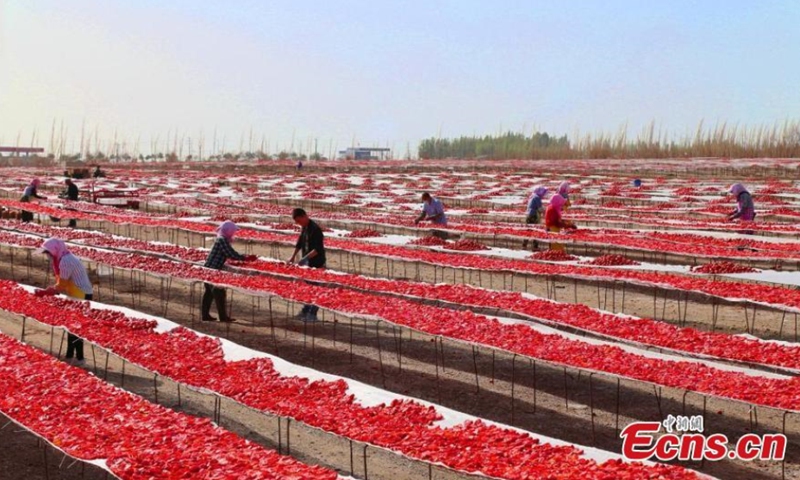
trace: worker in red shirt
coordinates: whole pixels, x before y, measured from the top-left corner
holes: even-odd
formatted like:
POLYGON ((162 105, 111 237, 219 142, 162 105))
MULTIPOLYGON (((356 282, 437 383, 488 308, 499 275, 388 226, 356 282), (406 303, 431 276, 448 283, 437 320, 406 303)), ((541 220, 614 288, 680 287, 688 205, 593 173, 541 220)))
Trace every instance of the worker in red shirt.
MULTIPOLYGON (((563 196, 556 194, 551 197, 551 199, 545 213, 545 223, 547 231, 555 233, 559 232, 563 229, 573 229, 577 228, 573 222, 564 219, 562 213, 566 200, 563 196)), ((565 250, 564 245, 559 243, 550 243, 550 250, 565 250)))
POLYGON ((556 194, 551 197, 550 201, 545 213, 545 222, 547 231, 554 232, 558 232, 562 229, 575 229, 576 227, 574 223, 563 218, 563 209, 567 201, 563 196, 556 194))

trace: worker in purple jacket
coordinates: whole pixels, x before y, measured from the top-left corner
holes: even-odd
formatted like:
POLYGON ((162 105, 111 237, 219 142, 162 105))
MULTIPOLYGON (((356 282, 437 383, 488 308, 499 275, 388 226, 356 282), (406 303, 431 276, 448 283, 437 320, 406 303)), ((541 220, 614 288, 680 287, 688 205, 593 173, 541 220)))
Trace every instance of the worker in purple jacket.
POLYGON ((734 220, 753 221, 756 215, 754 207, 754 203, 751 195, 742 183, 736 183, 731 186, 729 192, 737 199, 737 209, 728 215, 728 220, 734 220))

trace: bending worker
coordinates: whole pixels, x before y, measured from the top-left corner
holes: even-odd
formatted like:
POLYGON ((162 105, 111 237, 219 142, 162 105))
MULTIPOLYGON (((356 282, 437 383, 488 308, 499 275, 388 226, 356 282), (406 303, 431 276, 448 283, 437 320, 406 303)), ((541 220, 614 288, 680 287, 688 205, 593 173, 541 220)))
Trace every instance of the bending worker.
POLYGON ((745 221, 753 221, 756 215, 754 207, 754 203, 751 195, 742 183, 736 183, 731 186, 729 192, 737 199, 737 209, 728 215, 728 220, 734 220, 739 219, 745 221))
POLYGON ((544 214, 543 200, 548 190, 542 186, 537 186, 533 191, 529 199, 527 209, 526 224, 537 224, 541 223, 543 212, 544 214))
MULTIPOLYGON (((92 300, 93 288, 85 267, 77 257, 70 253, 63 240, 56 238, 50 238, 44 242, 42 246, 37 252, 46 254, 50 259, 56 281, 55 285, 45 290, 38 290, 34 293, 39 296, 46 295, 64 294, 71 298, 79 300, 92 300)), ((76 359, 74 364, 81 365, 85 363, 83 345, 83 340, 69 332, 67 339, 67 345, 66 358, 68 363, 73 363, 73 357, 76 359)))
MULTIPOLYGON (((550 202, 545 214, 545 223, 547 231, 555 233, 559 232, 563 229, 573 229, 577 228, 573 222, 564 219, 562 210, 566 202, 564 198, 560 195, 553 195, 550 200, 550 202)), ((564 244, 551 243, 551 250, 564 250, 564 244)))
MULTIPOLYGON (((227 220, 217 228, 217 237, 204 265, 207 268, 222 270, 227 260, 232 259, 242 261, 252 261, 256 259, 255 255, 244 256, 239 253, 232 247, 231 243, 235 234, 239 228, 234 222, 227 220)), ((202 300, 202 311, 201 320, 206 321, 217 321, 210 314, 212 301, 216 303, 220 322, 231 322, 236 321, 229 317, 226 305, 226 289, 204 282, 205 291, 202 300)))
POLYGON ((415 225, 424 220, 428 220, 438 225, 447 225, 447 220, 442 202, 438 199, 434 198, 427 192, 422 194, 421 198, 423 202, 422 211, 420 215, 415 220, 415 225))

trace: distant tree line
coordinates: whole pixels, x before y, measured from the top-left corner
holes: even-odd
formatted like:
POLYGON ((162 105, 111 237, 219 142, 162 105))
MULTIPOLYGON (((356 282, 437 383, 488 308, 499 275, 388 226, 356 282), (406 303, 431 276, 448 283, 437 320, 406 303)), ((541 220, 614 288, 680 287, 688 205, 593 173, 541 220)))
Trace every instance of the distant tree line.
POLYGON ((488 158, 497 159, 520 158, 545 158, 547 154, 569 149, 569 142, 566 136, 556 137, 543 132, 536 132, 530 135, 513 132, 508 132, 500 135, 466 136, 452 139, 432 138, 423 140, 420 144, 418 154, 419 158, 488 158))
POLYGON ((764 157, 779 158, 800 158, 800 121, 787 121, 770 125, 758 125, 751 127, 735 125, 731 126, 724 122, 707 129, 701 121, 695 132, 676 138, 657 128, 654 121, 645 127, 639 135, 629 136, 624 128, 615 134, 580 135, 574 138, 553 136, 539 131, 529 135, 515 132, 494 135, 476 136, 464 136, 456 138, 431 138, 423 140, 419 145, 418 156, 422 159, 461 158, 511 159, 606 158, 674 158, 707 157, 752 158, 764 157))

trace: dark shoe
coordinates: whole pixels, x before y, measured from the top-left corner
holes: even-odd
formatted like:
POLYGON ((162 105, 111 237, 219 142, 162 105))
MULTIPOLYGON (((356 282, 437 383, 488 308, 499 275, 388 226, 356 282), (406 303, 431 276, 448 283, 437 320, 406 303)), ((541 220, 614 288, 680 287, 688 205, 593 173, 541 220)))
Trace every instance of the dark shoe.
POLYGON ((307 313, 309 312, 302 311, 293 317, 297 320, 303 321, 305 322, 309 314, 307 313))
POLYGON ((316 314, 308 313, 302 320, 303 322, 308 323, 313 323, 318 321, 316 314))
POLYGON ((214 317, 209 317, 211 316, 203 318, 202 317, 202 321, 211 322, 218 320, 214 317))

